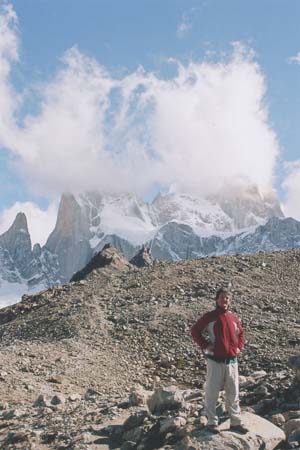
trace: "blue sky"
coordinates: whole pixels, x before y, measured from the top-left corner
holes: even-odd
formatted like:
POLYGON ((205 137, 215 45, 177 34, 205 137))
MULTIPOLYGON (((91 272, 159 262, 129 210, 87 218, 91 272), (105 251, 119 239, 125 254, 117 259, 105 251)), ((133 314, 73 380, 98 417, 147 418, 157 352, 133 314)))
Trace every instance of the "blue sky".
MULTIPOLYGON (((203 190, 203 185, 197 183, 192 170, 196 163, 205 167, 209 159, 202 159, 191 150, 192 142, 183 140, 182 135, 194 134, 193 146, 202 149, 209 143, 218 159, 218 151, 229 175, 231 166, 240 170, 232 173, 232 177, 241 175, 264 189, 275 188, 289 215, 300 218, 298 199, 300 192, 299 146, 300 130, 299 76, 300 72, 300 3, 296 0, 253 0, 249 2, 238 0, 131 0, 126 2, 119 0, 13 0, 6 2, 0 0, 2 7, 9 4, 16 17, 7 24, 16 41, 18 57, 9 57, 10 72, 3 82, 7 103, 12 103, 18 94, 22 99, 19 105, 13 105, 10 123, 0 135, 0 173, 2 184, 0 199, 0 223, 4 229, 18 207, 25 203, 24 210, 39 213, 49 224, 48 207, 53 217, 61 190, 78 190, 93 187, 89 182, 97 177, 97 173, 119 181, 118 189, 132 189, 149 199, 158 187, 165 188, 172 183, 179 184, 180 188, 203 190), (206 134, 196 134, 194 127, 189 132, 189 117, 196 128, 206 111, 210 111, 206 124, 214 124, 215 111, 226 105, 216 120, 221 123, 231 107, 232 83, 236 83, 240 97, 242 116, 254 125, 249 126, 244 122, 233 122, 244 152, 253 152, 252 160, 247 160, 248 172, 236 148, 236 138, 232 130, 227 130, 219 140, 206 134), (73 132, 69 119, 71 98, 66 93, 71 85, 74 90, 74 101, 85 111, 76 120, 77 125, 87 131, 83 135, 74 133, 74 139, 83 146, 72 153, 71 144, 65 135, 60 142, 60 129, 53 125, 56 105, 66 131, 73 132), (203 89, 187 92, 178 77, 179 66, 183 67, 185 82, 191 77, 217 82, 213 91, 203 89), (189 106, 197 94, 208 105, 195 117, 189 106), (111 160, 96 148, 100 140, 121 158, 111 160), (126 111, 121 127, 116 123, 121 117, 116 114, 119 98, 126 111), (182 153, 186 147, 192 164, 182 171, 182 153), (232 74, 232 81, 214 81, 223 69, 232 74), (169 135, 179 123, 183 132, 173 141, 169 135), (65 152, 66 161, 77 161, 76 165, 60 171, 65 160, 60 155, 65 152), (212 99, 219 91, 222 97, 216 110, 212 99), (128 181, 135 174, 134 169, 144 174, 133 183, 128 181), (147 93, 148 106, 141 111, 143 92, 147 93), (84 97, 77 96, 76 89, 84 91, 86 84, 90 88, 84 97), (95 106, 95 102, 110 102, 109 108, 95 106), (78 175, 80 168, 91 175, 85 178, 78 175), (54 91, 61 90, 63 100, 55 98, 54 91), (105 168, 103 173, 91 170, 98 165, 105 168), (173 110, 182 101, 181 115, 173 110), (130 91, 130 108, 124 100, 130 91), (156 152, 165 165, 156 163, 156 152), (228 135, 228 139, 222 151, 222 139, 228 135), (172 148, 182 141, 171 158, 172 148), (159 105, 155 113, 151 110, 153 103, 159 105), (98 118, 102 132, 96 132, 98 118), (151 166, 151 175, 142 165, 151 166), (142 75, 137 71, 141 65, 144 70, 142 75), (233 42, 238 43, 238 50, 234 50, 233 42), (95 149, 84 160, 91 147, 95 149), (233 62, 237 51, 241 56, 233 62), (6 87, 12 91, 10 100, 6 87), (175 83, 181 89, 173 91, 175 83), (138 99, 134 104, 133 93, 138 99), (133 92, 130 86, 136 82, 133 92)), ((7 16, 7 6, 2 15, 7 16)))

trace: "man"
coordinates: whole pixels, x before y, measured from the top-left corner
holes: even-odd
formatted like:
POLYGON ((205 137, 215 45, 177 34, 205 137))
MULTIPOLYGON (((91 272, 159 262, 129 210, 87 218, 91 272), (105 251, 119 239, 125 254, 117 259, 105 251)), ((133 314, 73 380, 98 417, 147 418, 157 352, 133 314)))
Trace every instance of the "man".
POLYGON ((245 434, 249 431, 242 423, 239 402, 239 391, 238 368, 237 356, 242 351, 245 341, 245 335, 241 324, 237 316, 229 310, 231 299, 231 293, 227 290, 222 288, 217 291, 216 298, 216 308, 212 311, 207 313, 196 322, 192 328, 191 332, 193 339, 201 348, 204 352, 207 359, 207 375, 205 387, 205 405, 208 422, 208 429, 214 433, 218 433, 218 419, 216 413, 216 406, 220 390, 225 389, 226 399, 226 408, 229 414, 231 423, 230 430, 245 434), (206 332, 208 337, 203 336, 206 332))

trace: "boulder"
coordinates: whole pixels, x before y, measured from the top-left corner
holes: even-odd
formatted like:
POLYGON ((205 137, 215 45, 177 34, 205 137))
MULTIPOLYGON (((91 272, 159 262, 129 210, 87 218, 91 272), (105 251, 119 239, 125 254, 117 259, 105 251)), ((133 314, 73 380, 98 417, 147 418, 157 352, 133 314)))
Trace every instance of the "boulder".
POLYGON ((174 386, 167 387, 160 387, 155 390, 151 397, 148 398, 147 403, 149 409, 151 413, 157 413, 161 412, 165 410, 171 410, 180 408, 184 403, 184 399, 181 391, 180 391, 174 386))
POLYGON ((125 431, 130 430, 133 428, 138 427, 143 424, 143 423, 145 419, 148 415, 147 411, 143 410, 130 415, 125 421, 123 425, 125 431))
POLYGON ((148 397, 150 393, 150 392, 145 390, 141 385, 134 386, 131 390, 129 397, 129 404, 132 406, 137 406, 146 405, 148 397))
POLYGON ((250 431, 244 435, 229 431, 230 424, 229 420, 226 421, 219 426, 220 434, 211 434, 204 429, 196 430, 186 439, 185 439, 176 446, 176 450, 226 450, 230 449, 239 450, 259 450, 263 448, 266 450, 273 450, 281 442, 285 440, 285 435, 282 430, 270 422, 254 414, 247 412, 242 412, 242 418, 243 422, 250 431))

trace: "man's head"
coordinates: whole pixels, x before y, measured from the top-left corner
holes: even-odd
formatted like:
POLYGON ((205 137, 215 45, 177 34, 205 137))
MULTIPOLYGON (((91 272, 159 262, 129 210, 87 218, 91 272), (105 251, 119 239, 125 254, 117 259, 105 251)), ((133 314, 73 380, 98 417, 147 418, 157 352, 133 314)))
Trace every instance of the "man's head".
POLYGON ((231 302, 232 296, 231 292, 228 290, 224 288, 221 288, 217 291, 216 296, 216 303, 217 307, 224 310, 228 310, 231 302))

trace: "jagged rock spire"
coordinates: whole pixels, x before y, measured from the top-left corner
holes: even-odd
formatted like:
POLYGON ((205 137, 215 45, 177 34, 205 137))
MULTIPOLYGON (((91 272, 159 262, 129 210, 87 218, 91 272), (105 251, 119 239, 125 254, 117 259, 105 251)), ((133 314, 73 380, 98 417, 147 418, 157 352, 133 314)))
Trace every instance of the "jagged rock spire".
POLYGON ((92 252, 89 243, 90 234, 88 222, 74 196, 68 193, 64 193, 61 198, 56 225, 54 231, 50 234, 45 247, 54 254, 57 254, 62 274, 68 281, 73 274, 77 271, 79 267, 84 267, 91 258, 92 252))
POLYGON ((6 232, 0 236, 0 246, 7 251, 14 262, 21 275, 26 278, 30 263, 32 258, 31 249, 31 241, 28 229, 26 216, 23 212, 19 212, 10 228, 6 232))

